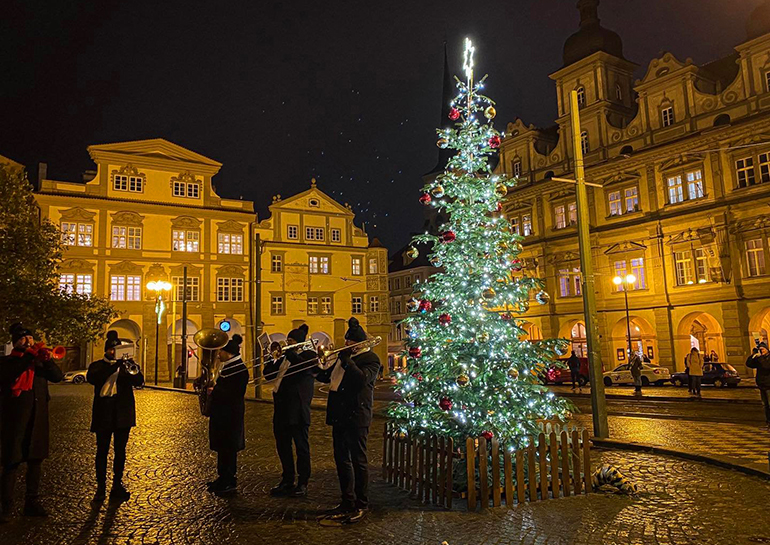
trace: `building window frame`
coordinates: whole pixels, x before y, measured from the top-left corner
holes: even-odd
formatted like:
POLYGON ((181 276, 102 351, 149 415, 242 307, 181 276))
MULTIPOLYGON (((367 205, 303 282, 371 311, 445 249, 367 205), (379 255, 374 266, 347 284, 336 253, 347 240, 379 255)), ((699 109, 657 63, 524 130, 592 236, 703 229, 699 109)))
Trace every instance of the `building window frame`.
POLYGON ((298 240, 299 238, 298 234, 299 232, 299 226, 297 225, 287 225, 287 239, 290 240, 298 240))
POLYGON ((60 222, 60 230, 62 243, 67 246, 93 247, 94 243, 94 222, 69 221, 65 220, 60 222))
POLYGON ((742 189, 770 182, 770 151, 764 150, 748 155, 743 155, 734 157, 735 178, 735 184, 734 189, 742 189))
POLYGON ((325 230, 323 227, 305 226, 305 240, 310 241, 314 241, 323 242, 325 239, 325 230))
POLYGON ((661 106, 660 111, 661 120, 661 124, 662 128, 666 128, 672 126, 675 122, 675 114, 673 106, 674 105, 668 104, 661 106))
POLYGON ((283 293, 271 293, 270 308, 270 314, 275 316, 286 315, 285 294, 283 293))
MULTIPOLYGON (((201 301, 200 296, 200 277, 196 276, 188 276, 186 287, 187 302, 197 302, 201 301)), ((171 281, 173 288, 173 293, 177 301, 182 301, 185 294, 183 291, 185 285, 183 276, 172 276, 171 281)))
POLYGON ((372 313, 380 312, 380 300, 379 295, 369 295, 368 300, 368 304, 369 312, 372 313))
POLYGON ((218 249, 218 253, 224 255, 243 255, 243 233, 222 232, 218 232, 217 237, 218 249))
POLYGON ((142 249, 142 227, 138 226, 120 225, 112 225, 112 248, 117 249, 140 250, 142 249))
POLYGON ((583 85, 579 85, 576 89, 578 106, 581 108, 585 106, 586 104, 586 93, 585 88, 583 85))
POLYGON ((520 177, 522 173, 522 161, 519 159, 515 159, 512 163, 512 173, 513 177, 520 177))
POLYGON ((746 266, 746 276, 750 278, 765 276, 766 272, 765 251, 766 239, 765 235, 760 237, 748 239, 744 240, 744 251, 746 266))
POLYGON ((526 209, 510 214, 509 219, 512 232, 517 235, 523 237, 534 235, 532 217, 532 209, 526 209))
POLYGON ((140 175, 122 174, 115 173, 113 176, 113 190, 116 191, 127 192, 142 193, 144 188, 145 182, 145 177, 140 175))
POLYGON ((364 299, 363 295, 359 294, 351 294, 351 314, 363 314, 363 303, 364 299))
POLYGON ((342 233, 341 229, 337 228, 331 228, 330 231, 330 239, 332 243, 341 243, 342 241, 342 233))
POLYGON ((582 277, 579 265, 569 264, 571 265, 564 265, 558 269, 559 294, 560 298, 569 298, 582 296, 582 277))
POLYGON ((271 256, 271 273, 283 273, 283 254, 273 253, 271 256))
POLYGON ((193 253, 200 253, 200 247, 201 231, 198 229, 172 229, 172 251, 176 252, 193 253))
POLYGON ((709 258, 704 247, 694 244, 682 244, 673 249, 674 273, 674 279, 676 287, 699 285, 712 283, 708 262, 709 258))
POLYGON ((244 279, 241 277, 217 277, 217 302, 244 302, 244 279))
POLYGON ((134 274, 110 274, 110 301, 127 301, 136 302, 142 300, 142 276, 134 274))
POLYGON ((368 274, 372 275, 379 274, 379 261, 377 257, 373 257, 369 257, 368 262, 368 274))
POLYGON ((328 254, 308 254, 308 269, 310 274, 317 275, 327 275, 331 274, 331 256, 328 254))
POLYGON ((60 274, 59 281, 59 289, 66 293, 75 293, 89 296, 93 294, 93 273, 88 273, 66 272, 60 274))
POLYGON ((666 205, 673 205, 702 199, 706 197, 703 172, 703 165, 699 164, 687 168, 665 172, 663 176, 665 180, 666 196, 666 205))
POLYGON ((590 152, 590 147, 589 134, 587 130, 582 130, 580 137, 581 148, 583 156, 587 156, 590 152))
POLYGON ((631 184, 625 184, 614 186, 606 191, 606 198, 608 218, 613 218, 640 211, 639 198, 639 186, 636 182, 631 184))
POLYGON ((351 274, 354 276, 363 276, 363 256, 351 256, 351 274))
MULTIPOLYGON (((619 276, 624 279, 628 274, 632 274, 636 277, 636 281, 628 291, 648 290, 645 259, 643 254, 627 256, 622 259, 614 261, 613 266, 614 276, 619 276)), ((625 281, 618 286, 612 282, 612 290, 616 292, 623 292, 626 288, 625 281)))
POLYGON ((616 99, 621 102, 622 102, 623 98, 623 93, 621 85, 618 83, 615 84, 615 89, 616 99))

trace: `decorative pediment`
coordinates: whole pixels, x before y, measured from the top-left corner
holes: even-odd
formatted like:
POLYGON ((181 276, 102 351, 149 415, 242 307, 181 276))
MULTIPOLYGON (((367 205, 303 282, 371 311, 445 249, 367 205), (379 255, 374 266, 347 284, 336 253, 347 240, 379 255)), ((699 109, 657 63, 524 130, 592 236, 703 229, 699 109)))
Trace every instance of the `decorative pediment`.
MULTIPOLYGON (((201 277, 202 267, 188 264, 187 267, 187 271, 188 277, 201 277)), ((184 276, 184 265, 178 265, 170 268, 170 272, 171 276, 184 276)))
POLYGON ((181 173, 176 176, 172 176, 170 182, 172 186, 175 181, 180 182, 196 184, 196 183, 200 185, 203 182, 189 171, 186 171, 181 173))
POLYGON ((690 228, 677 234, 670 236, 667 244, 671 245, 683 243, 689 243, 696 242, 704 244, 709 244, 714 242, 716 236, 713 230, 709 227, 704 227, 706 228, 694 229, 690 228))
POLYGON ((644 244, 631 241, 626 241, 612 245, 604 252, 606 255, 615 254, 619 254, 633 252, 644 252, 647 248, 644 244))
POLYGON ((342 205, 319 189, 313 179, 310 189, 283 200, 280 195, 273 196, 273 201, 270 207, 271 212, 275 212, 280 210, 297 211, 313 211, 318 210, 325 213, 331 213, 340 214, 346 216, 353 216, 352 210, 342 205))
POLYGON ((137 226, 141 226, 144 218, 144 216, 132 211, 120 211, 112 214, 112 220, 113 224, 124 225, 137 226))
POLYGON ((217 227, 220 232, 238 233, 242 233, 244 229, 244 224, 231 220, 226 220, 228 221, 218 223, 217 227))
POLYGON ((228 277, 241 277, 245 276, 243 267, 231 264, 229 264, 219 268, 217 271, 217 276, 228 277))
POLYGON ((619 172, 611 176, 598 180, 598 183, 606 187, 612 185, 619 184, 631 181, 637 181, 641 179, 641 175, 636 171, 630 170, 632 171, 627 171, 619 172))
POLYGON ((758 216, 738 221, 735 225, 733 232, 738 233, 750 232, 750 231, 770 229, 770 215, 761 215, 758 216))
POLYGON ((126 175, 133 176, 140 176, 138 169, 130 163, 122 167, 117 170, 113 170, 111 174, 113 175, 116 174, 126 175))
POLYGON ((92 272, 94 267, 93 263, 84 260, 78 259, 70 259, 62 262, 59 267, 59 270, 63 272, 92 272))
POLYGON ((579 254, 575 253, 571 251, 565 252, 558 252, 553 254, 549 257, 549 261, 553 264, 558 264, 572 262, 579 260, 579 254))
POLYGON ((683 167, 690 165, 698 164, 704 162, 701 154, 695 155, 684 153, 676 156, 662 163, 659 167, 659 171, 665 171, 683 167))
POLYGON ((96 215, 95 211, 94 213, 79 207, 75 207, 61 212, 61 221, 88 222, 93 222, 96 215))
POLYGON ((110 266, 110 274, 142 274, 143 271, 142 266, 129 261, 124 261, 110 266))
POLYGON ((513 122, 509 122, 507 126, 505 132, 509 137, 513 137, 518 136, 526 132, 536 130, 535 126, 531 124, 528 127, 520 118, 516 118, 513 122))
POLYGON ((171 220, 172 228, 189 229, 199 229, 202 222, 202 220, 195 218, 191 216, 181 216, 171 220))
POLYGON ((149 267, 147 274, 147 280, 158 280, 167 278, 167 273, 165 267, 160 264, 156 263, 149 267))
POLYGON ((757 134, 753 134, 749 136, 730 142, 730 147, 734 148, 741 146, 748 146, 758 144, 762 144, 766 143, 770 141, 770 135, 761 133, 757 134))
POLYGON ((643 83, 647 83, 689 66, 693 65, 692 59, 688 58, 683 62, 679 61, 673 54, 666 52, 662 57, 652 60, 645 75, 641 81, 637 81, 636 85, 643 83))
POLYGON ((221 163, 194 152, 183 147, 161 138, 121 142, 107 144, 93 145, 88 147, 89 154, 97 163, 104 155, 123 155, 141 158, 142 157, 162 159, 166 160, 188 162, 215 168, 217 170, 221 167, 221 163))

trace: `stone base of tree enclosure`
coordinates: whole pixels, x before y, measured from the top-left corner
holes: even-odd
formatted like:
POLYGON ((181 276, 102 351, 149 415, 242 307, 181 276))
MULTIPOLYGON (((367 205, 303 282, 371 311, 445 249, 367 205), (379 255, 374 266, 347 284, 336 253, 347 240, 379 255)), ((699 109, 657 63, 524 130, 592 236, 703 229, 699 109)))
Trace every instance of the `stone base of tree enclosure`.
POLYGON ((511 507, 516 504, 590 493, 592 489, 592 479, 589 432, 548 423, 541 426, 542 432, 536 437, 530 437, 526 447, 516 450, 501 448, 497 439, 467 437, 463 444, 456 444, 452 438, 416 433, 402 433, 391 423, 386 423, 384 431, 383 479, 409 492, 414 499, 452 509, 455 499, 466 499, 468 511, 504 505, 511 507))

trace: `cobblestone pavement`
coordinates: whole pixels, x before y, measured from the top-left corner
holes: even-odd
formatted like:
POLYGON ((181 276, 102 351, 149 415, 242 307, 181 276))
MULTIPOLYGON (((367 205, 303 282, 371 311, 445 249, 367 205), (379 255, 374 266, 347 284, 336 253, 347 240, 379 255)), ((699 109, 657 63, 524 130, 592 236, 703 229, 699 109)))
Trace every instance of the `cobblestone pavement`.
MULTIPOLYGON (((725 387, 719 388, 708 385, 702 386, 702 401, 709 401, 714 400, 752 402, 761 403, 759 390, 754 385, 754 379, 742 379, 748 384, 733 388, 725 387)), ((692 397, 686 387, 677 387, 672 385, 643 387, 644 398, 675 398, 685 400, 692 397)), ((635 395, 633 386, 612 386, 605 388, 605 395, 610 396, 621 396, 633 399, 635 395)), ((555 393, 562 395, 580 394, 590 397, 590 385, 574 390, 569 386, 557 386, 551 385, 550 389, 555 393)))
MULTIPOLYGON (((336 503, 338 492, 331 452, 331 440, 321 412, 313 411, 311 434, 314 468, 308 500, 273 499, 265 493, 277 481, 278 465, 270 433, 272 405, 247 403, 247 449, 240 457, 239 494, 229 500, 208 494, 202 484, 214 475, 214 456, 207 448, 206 421, 199 415, 195 396, 147 390, 137 392, 139 427, 132 432, 127 467, 127 485, 134 496, 120 507, 92 511, 89 502, 94 490, 93 467, 94 439, 88 431, 91 389, 82 385, 52 387, 52 457, 44 466, 45 503, 53 513, 47 520, 16 519, 0 527, 0 544, 237 544, 254 543, 393 544, 438 545, 445 540, 454 545, 518 543, 531 544, 718 544, 770 543, 770 482, 705 465, 645 454, 613 451, 595 452, 596 461, 615 464, 640 486, 640 494, 634 498, 597 494, 489 510, 483 513, 452 512, 421 505, 379 480, 379 471, 373 471, 372 512, 364 522, 347 528, 322 528, 314 521, 318 512, 336 503)), ((372 465, 380 464, 379 420, 371 437, 372 465)))

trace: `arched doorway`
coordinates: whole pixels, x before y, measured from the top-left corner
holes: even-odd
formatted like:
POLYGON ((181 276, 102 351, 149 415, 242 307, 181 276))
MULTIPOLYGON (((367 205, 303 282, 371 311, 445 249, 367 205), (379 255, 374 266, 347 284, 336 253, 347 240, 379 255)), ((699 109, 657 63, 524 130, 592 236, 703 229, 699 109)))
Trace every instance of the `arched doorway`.
POLYGON ((141 337, 141 328, 137 323, 129 319, 119 319, 110 325, 107 329, 108 331, 112 330, 118 332, 118 337, 121 341, 129 349, 124 353, 129 353, 136 363, 141 364, 141 353, 139 341, 141 337))
POLYGON ((221 330, 226 332, 231 338, 235 334, 241 335, 242 338, 244 335, 242 326, 239 321, 233 318, 225 318, 216 322, 215 327, 221 330))
MULTIPOLYGON (((657 356, 657 342, 654 328, 643 318, 636 316, 630 316, 630 325, 631 347, 634 352, 638 352, 647 356, 654 364, 657 356)), ((627 319, 624 317, 618 321, 612 329, 611 341, 613 348, 613 352, 612 356, 617 362, 627 361, 628 341, 628 335, 629 331, 627 319)))
POLYGON ((562 323, 559 332, 559 338, 570 340, 571 345, 569 350, 574 351, 578 357, 587 357, 588 354, 585 323, 582 320, 576 319, 562 323))
POLYGON ((543 339, 543 334, 541 328, 535 324, 530 322, 524 322, 519 325, 526 333, 520 337, 520 340, 524 340, 535 341, 543 339))
POLYGON ((754 347, 755 343, 760 342, 768 343, 768 332, 770 332, 770 307, 768 307, 755 314, 751 319, 749 325, 749 332, 751 339, 751 346, 754 347))
MULTIPOLYGON (((173 323, 168 329, 167 336, 167 349, 170 377, 176 376, 176 369, 181 365, 182 359, 182 326, 183 322, 181 318, 173 323)), ((194 378, 198 377, 200 373, 199 360, 199 349, 193 339, 194 335, 199 329, 198 325, 188 319, 186 332, 187 338, 186 347, 190 356, 187 360, 187 378, 194 378)))
POLYGON ((681 321, 676 335, 677 355, 676 369, 684 369, 684 359, 693 347, 697 348, 702 354, 706 355, 715 352, 719 361, 725 361, 726 354, 724 345, 723 330, 718 321, 711 314, 704 312, 693 312, 684 317, 681 321))

